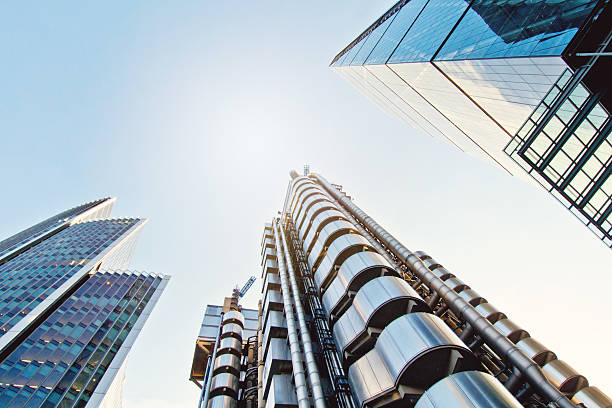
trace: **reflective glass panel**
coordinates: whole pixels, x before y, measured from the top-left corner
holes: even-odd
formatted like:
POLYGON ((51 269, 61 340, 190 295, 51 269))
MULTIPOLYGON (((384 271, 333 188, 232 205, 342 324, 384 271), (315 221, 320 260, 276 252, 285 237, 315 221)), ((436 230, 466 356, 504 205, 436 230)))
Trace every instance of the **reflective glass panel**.
POLYGON ((388 61, 388 63, 427 61, 431 59, 463 13, 467 7, 467 3, 463 0, 430 0, 404 37, 388 61))
POLYGON ((412 0, 402 7, 395 15, 394 19, 389 26, 380 40, 376 45, 365 62, 366 65, 384 64, 396 47, 404 35, 411 26, 428 0, 412 0))
POLYGON ((530 56, 560 55, 596 4, 596 0, 569 0, 558 2, 524 0, 518 1, 496 0, 475 0, 457 27, 436 56, 437 60, 449 60, 530 56))
POLYGON ((385 32, 395 17, 395 15, 390 17, 370 33, 367 38, 363 45, 353 60, 349 65, 359 65, 363 64, 366 59, 369 55, 372 50, 376 45, 379 41, 381 37, 385 32))

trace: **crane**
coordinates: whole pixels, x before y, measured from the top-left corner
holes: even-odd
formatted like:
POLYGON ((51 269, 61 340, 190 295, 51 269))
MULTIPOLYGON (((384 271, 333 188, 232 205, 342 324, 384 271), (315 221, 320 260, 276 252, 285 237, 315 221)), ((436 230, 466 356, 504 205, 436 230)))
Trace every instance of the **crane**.
POLYGON ((254 282, 255 282, 256 278, 255 276, 251 276, 239 292, 238 295, 239 298, 242 298, 250 288, 254 282))

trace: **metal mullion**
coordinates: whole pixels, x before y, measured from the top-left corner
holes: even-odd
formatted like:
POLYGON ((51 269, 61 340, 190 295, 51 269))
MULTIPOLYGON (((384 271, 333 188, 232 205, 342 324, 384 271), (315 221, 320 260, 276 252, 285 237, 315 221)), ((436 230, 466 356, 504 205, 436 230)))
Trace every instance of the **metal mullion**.
POLYGON ((603 127, 593 143, 589 146, 578 162, 576 162, 574 167, 559 187, 562 191, 570 184, 573 179, 579 172, 584 165, 601 145, 605 141, 612 130, 612 119, 610 116, 606 123, 603 127))
MULTIPOLYGON (((105 291, 101 293, 96 302, 91 304, 91 308, 88 310, 90 310, 94 307, 99 304, 104 295, 105 294, 112 289, 114 285, 109 285, 105 291)), ((93 285, 90 288, 83 293, 83 295, 90 293, 92 294, 96 294, 100 288, 93 285)), ((52 374, 53 370, 46 376, 46 377, 41 380, 41 385, 47 377, 52 374)), ((26 405, 34 395, 36 393, 33 393, 27 401, 26 399, 26 405)), ((125 286, 126 282, 124 282, 124 283, 120 285, 118 289, 119 289, 124 286, 125 286)), ((41 365, 41 369, 44 364, 45 365, 46 362, 41 365)), ((98 313, 98 314, 102 313, 102 310, 98 313)), ((56 318, 54 322, 58 321, 57 320, 56 318)), ((44 386, 40 385, 39 387, 43 387, 44 386)))
MULTIPOLYGON (((138 308, 147 297, 150 293, 151 295, 147 301, 148 303, 160 284, 154 285, 157 278, 150 275, 148 275, 147 278, 149 277, 153 278, 149 287, 136 306, 119 331, 118 335, 123 331, 130 321, 138 309, 138 308)), ((72 406, 80 400, 83 395, 83 393, 91 381, 91 380, 98 370, 98 369, 117 341, 117 339, 115 339, 100 359, 100 362, 98 363, 85 383, 85 386, 81 390, 75 397, 72 406)), ((62 400, 65 396, 68 391, 67 389, 63 396, 62 394, 62 400)), ((142 285, 139 286, 142 287, 146 281, 146 277, 142 285)), ((133 296, 130 300, 134 298, 133 296)), ((119 353, 119 350, 116 351, 119 353)), ((121 348, 121 346, 118 347, 121 348)))
MULTIPOLYGON (((113 306, 113 307, 108 314, 112 313, 112 312, 117 306, 129 291, 129 287, 128 290, 120 299, 118 299, 117 305, 113 306)), ((69 386, 60 397, 60 402, 64 397, 65 395, 68 391, 70 387, 69 386)), ((54 390, 57 385, 56 383, 49 395, 45 400, 45 402, 54 390)), ((87 364, 86 362, 85 365, 79 371, 79 373, 84 369, 87 364)), ((130 296, 128 302, 133 298, 133 297, 134 296, 130 296)), ((113 325, 111 325, 111 329, 112 327, 116 321, 117 320, 113 320, 113 325)), ((105 335, 102 339, 103 341, 105 337, 106 338, 107 331, 105 335)), ((63 374, 59 381, 61 381, 61 380, 65 374, 63 374)), ((91 356, 89 356, 87 363, 90 360, 91 356)), ((99 344, 94 351, 98 349, 99 348, 99 344)), ((138 286, 138 288, 142 287, 142 284, 138 286)), ((137 282, 135 282, 130 286, 132 286, 137 282)), ((100 313, 102 313, 103 310, 102 309, 100 313)), ((119 314, 117 317, 118 320, 119 316, 119 314)), ((101 328, 98 328, 98 332, 100 329, 101 328)), ((94 370, 93 372, 95 372, 95 367, 94 370)), ((68 369, 69 369, 71 365, 70 365, 68 369)), ((68 371, 67 369, 66 374, 68 371)), ((99 298, 102 299, 102 297, 99 298)), ((144 279, 143 282, 144 284, 144 279)))
MULTIPOLYGON (((116 342, 115 338, 111 344, 92 371, 92 373, 84 383, 84 385, 80 392, 76 395, 72 404, 73 406, 81 397, 85 389, 95 374, 104 359, 109 353, 112 347, 116 342)), ((129 322, 130 319, 134 314, 138 307, 147 296, 150 292, 154 292, 157 287, 153 285, 155 282, 156 277, 154 277, 149 287, 143 296, 133 309, 126 321, 121 327, 118 333, 118 336, 121 332, 129 322)), ((143 287, 147 279, 151 275, 147 275, 138 289, 135 294, 136 295, 139 289, 143 287)), ((70 388, 67 388, 60 400, 61 401, 64 399, 70 388)), ((120 314, 119 314, 111 327, 111 329, 120 317, 120 314)), ((128 301, 128 305, 131 300, 135 298, 133 295, 128 301)), ((104 338, 106 338, 108 334, 108 330, 107 333, 104 338)), ((126 306, 123 310, 127 309, 127 304, 126 306)), ((79 372, 82 372, 82 368, 79 372)))
MULTIPOLYGON (((596 192, 605 182, 612 172, 612 166, 608 166, 603 173, 597 180, 594 184, 584 196, 581 201, 577 204, 578 208, 582 209, 588 202, 593 196, 596 192)), ((591 218, 593 217, 588 217, 591 218)))
POLYGON ((564 145, 588 116, 592 110, 601 99, 601 93, 595 93, 590 96, 574 116, 569 125, 566 126, 564 132, 553 143, 552 148, 539 167, 543 169, 548 166, 564 145))

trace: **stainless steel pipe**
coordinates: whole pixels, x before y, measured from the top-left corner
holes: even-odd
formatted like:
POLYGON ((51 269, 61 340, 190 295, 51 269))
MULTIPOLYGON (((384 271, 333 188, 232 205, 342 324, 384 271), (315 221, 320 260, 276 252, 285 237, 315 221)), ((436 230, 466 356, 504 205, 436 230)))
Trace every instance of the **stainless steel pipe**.
POLYGON ((287 325, 290 351, 297 398, 299 408, 309 408, 310 406, 308 393, 297 333, 295 325, 295 319, 292 306, 290 292, 285 263, 283 257, 283 252, 281 248, 281 240, 277 229, 280 225, 275 218, 273 227, 281 285, 283 302, 287 325))
POLYGON ((263 398, 263 381, 264 365, 262 347, 262 315, 262 306, 261 299, 258 303, 258 324, 257 341, 258 345, 257 360, 257 369, 258 373, 257 382, 257 403, 258 408, 263 408, 265 404, 263 398))
POLYGON ((576 406, 548 381, 537 364, 518 348, 468 303, 429 270, 418 257, 409 250, 364 212, 336 189, 323 177, 318 174, 311 174, 321 186, 335 198, 381 242, 409 267, 410 271, 425 283, 430 289, 439 294, 453 312, 467 321, 474 329, 498 355, 505 359, 520 371, 528 382, 540 393, 561 408, 576 408, 576 406))
MULTIPOLYGON (((294 269, 291 263, 291 259, 287 240, 284 231, 278 223, 276 227, 280 233, 284 250, 285 262, 288 273, 300 330, 300 335, 302 342, 306 364, 308 378, 312 391, 315 408, 326 408, 324 393, 323 392, 319 372, 316 363, 312 346, 312 341, 306 323, 305 314, 300 297, 300 293, 296 279, 294 269)), ((284 254, 277 254, 277 257, 282 257, 284 254)))
POLYGON ((209 397, 210 391, 210 387, 213 375, 213 368, 217 353, 222 326, 223 326, 224 314, 225 313, 221 312, 220 317, 220 321, 215 341, 213 348, 213 353, 208 364, 205 379, 206 377, 205 383, 203 386, 203 393, 198 405, 199 408, 207 408, 209 397))

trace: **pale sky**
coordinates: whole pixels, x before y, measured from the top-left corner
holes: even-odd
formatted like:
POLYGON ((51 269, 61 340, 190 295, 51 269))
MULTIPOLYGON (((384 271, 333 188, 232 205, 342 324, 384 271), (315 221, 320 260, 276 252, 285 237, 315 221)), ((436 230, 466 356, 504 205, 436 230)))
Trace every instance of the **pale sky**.
MULTIPOLYGON (((608 394, 612 394, 609 371, 612 305, 610 298, 612 252, 548 194, 464 154, 383 113, 327 67, 333 56, 395 2, 357 0, 349 1, 270 2, 204 1, 14 2, 0 6, 2 63, 0 67, 0 128, 4 142, 0 163, 4 176, 0 236, 4 238, 69 207, 107 195, 119 198, 112 215, 148 217, 131 267, 174 276, 135 345, 130 358, 124 397, 124 408, 188 407, 197 405, 198 389, 188 379, 194 345, 206 304, 220 303, 234 285, 242 285, 252 274, 260 276, 259 246, 263 227, 282 207, 289 170, 308 164, 332 182, 343 185, 354 201, 412 250, 424 250, 608 394)), ((260 285, 258 281, 242 303, 255 308, 260 285)))

